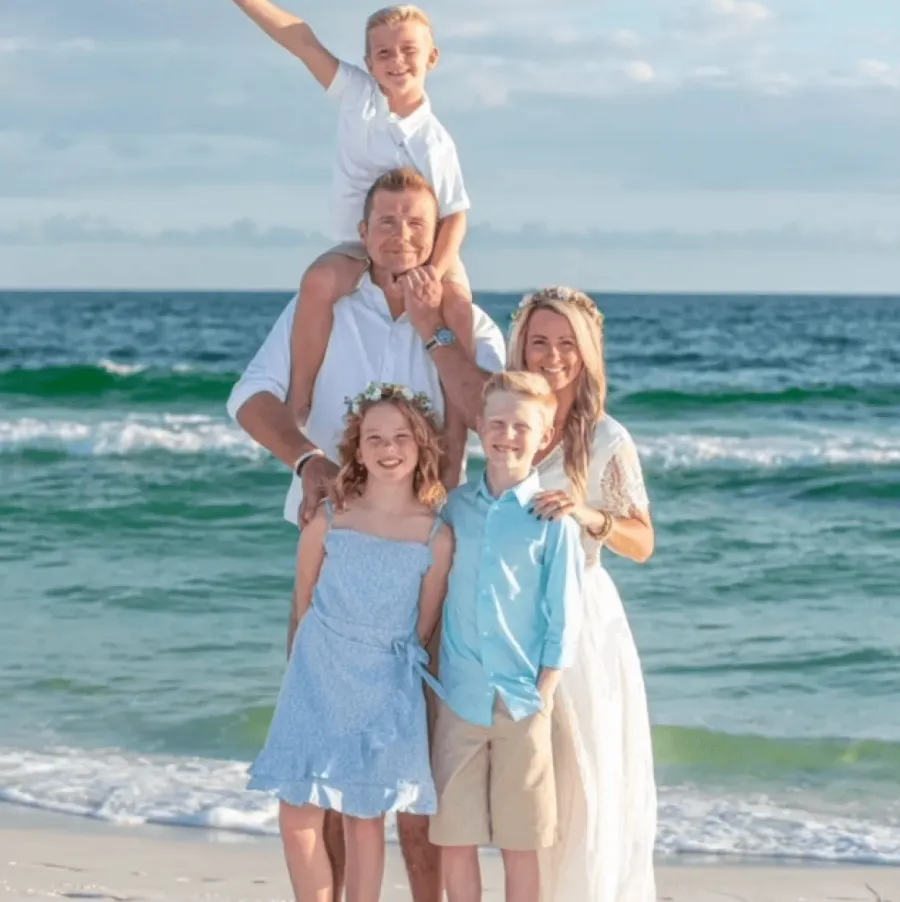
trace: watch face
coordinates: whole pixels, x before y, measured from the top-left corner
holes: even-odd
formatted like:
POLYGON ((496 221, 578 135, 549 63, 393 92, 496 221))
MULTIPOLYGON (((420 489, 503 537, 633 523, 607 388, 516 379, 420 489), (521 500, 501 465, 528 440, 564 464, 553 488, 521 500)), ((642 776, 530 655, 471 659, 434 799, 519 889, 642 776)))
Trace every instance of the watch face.
POLYGON ((450 328, 443 327, 436 332, 434 337, 437 344, 442 346, 446 346, 453 343, 455 339, 455 334, 450 328))

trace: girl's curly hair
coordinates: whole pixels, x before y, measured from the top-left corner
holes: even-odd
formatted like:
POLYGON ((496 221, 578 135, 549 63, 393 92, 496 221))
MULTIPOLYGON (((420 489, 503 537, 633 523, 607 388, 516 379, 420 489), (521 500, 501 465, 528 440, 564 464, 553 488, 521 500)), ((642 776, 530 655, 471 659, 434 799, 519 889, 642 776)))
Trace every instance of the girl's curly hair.
POLYGON ((381 404, 391 404, 401 411, 409 426, 418 449, 418 459, 413 477, 413 490, 419 502, 431 508, 438 508, 446 499, 446 491, 440 480, 440 467, 442 456, 441 440, 433 419, 422 411, 421 407, 398 393, 388 393, 377 399, 365 399, 358 403, 346 418, 346 429, 339 445, 339 460, 340 468, 332 490, 332 498, 338 510, 343 510, 348 500, 361 496, 369 474, 359 459, 362 424, 368 411, 381 404))

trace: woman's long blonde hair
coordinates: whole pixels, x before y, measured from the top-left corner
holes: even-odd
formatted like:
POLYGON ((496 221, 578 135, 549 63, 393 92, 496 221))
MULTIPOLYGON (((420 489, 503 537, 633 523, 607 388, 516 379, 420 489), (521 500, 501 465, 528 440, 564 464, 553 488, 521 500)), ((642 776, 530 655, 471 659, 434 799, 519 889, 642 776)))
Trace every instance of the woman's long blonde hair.
POLYGON ((509 340, 507 366, 511 369, 526 369, 525 353, 530 321, 536 310, 546 309, 565 317, 570 324, 584 365, 575 388, 575 397, 565 422, 562 441, 565 472, 571 483, 573 494, 579 501, 586 501, 591 450, 596 425, 605 415, 607 385, 604 358, 603 316, 592 299, 580 291, 562 286, 547 287, 524 297, 515 316, 509 340))

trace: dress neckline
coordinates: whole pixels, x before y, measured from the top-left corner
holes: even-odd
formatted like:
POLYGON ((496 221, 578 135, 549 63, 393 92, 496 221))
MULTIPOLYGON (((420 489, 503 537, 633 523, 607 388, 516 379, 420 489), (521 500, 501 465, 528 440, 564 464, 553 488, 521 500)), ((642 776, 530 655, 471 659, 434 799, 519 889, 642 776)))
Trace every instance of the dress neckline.
POLYGON ((346 533, 360 536, 378 541, 385 542, 397 545, 406 545, 418 547, 428 548, 431 543, 431 540, 424 542, 408 539, 400 539, 379 535, 350 527, 342 526, 333 526, 328 530, 328 534, 337 533, 346 533))
POLYGON ((539 470, 545 469, 545 466, 555 459, 562 451, 562 443, 557 443, 546 456, 534 465, 539 470))

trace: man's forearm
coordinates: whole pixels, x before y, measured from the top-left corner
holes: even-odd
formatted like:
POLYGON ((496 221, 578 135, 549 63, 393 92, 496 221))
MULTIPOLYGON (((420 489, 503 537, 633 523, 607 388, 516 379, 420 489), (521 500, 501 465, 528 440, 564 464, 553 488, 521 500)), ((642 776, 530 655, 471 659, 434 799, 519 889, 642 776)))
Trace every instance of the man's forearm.
POLYGON ((261 392, 249 398, 241 407, 236 417, 239 424, 252 438, 289 467, 293 467, 300 456, 316 447, 301 431, 286 404, 269 392, 261 392))
POLYGON ((476 420, 482 411, 484 387, 490 375, 480 368, 458 341, 446 346, 437 346, 431 352, 443 388, 451 404, 455 405, 462 413, 469 429, 475 429, 476 420))

